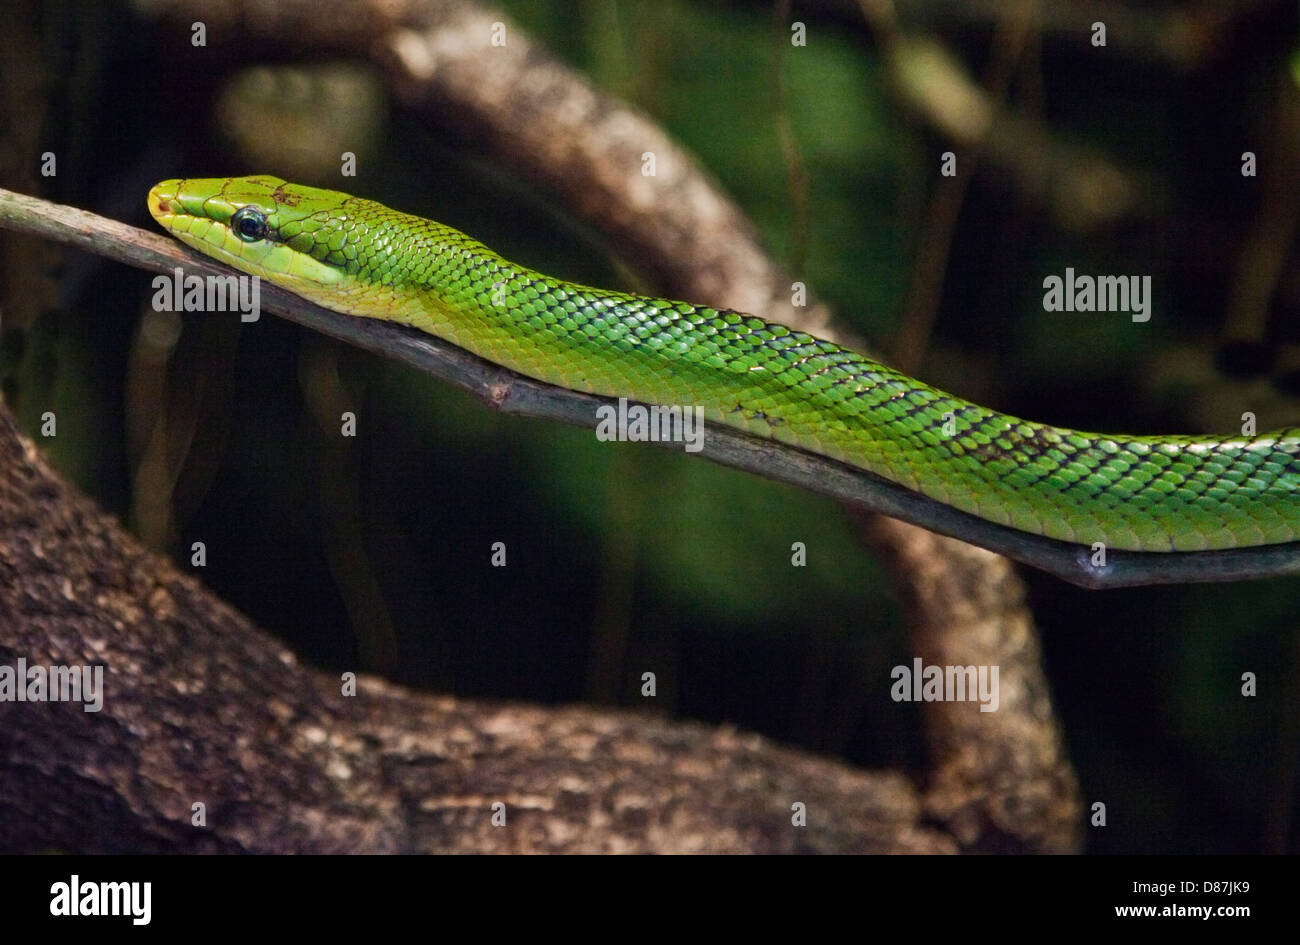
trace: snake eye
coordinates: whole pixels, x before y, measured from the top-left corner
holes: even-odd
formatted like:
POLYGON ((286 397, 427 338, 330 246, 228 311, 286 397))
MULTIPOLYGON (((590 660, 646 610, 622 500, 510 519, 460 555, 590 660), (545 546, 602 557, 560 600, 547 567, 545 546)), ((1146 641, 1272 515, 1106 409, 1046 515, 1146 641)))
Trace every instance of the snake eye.
POLYGON ((252 206, 245 206, 236 211, 230 219, 230 226, 238 238, 246 242, 255 242, 265 238, 268 230, 266 217, 260 210, 252 206))

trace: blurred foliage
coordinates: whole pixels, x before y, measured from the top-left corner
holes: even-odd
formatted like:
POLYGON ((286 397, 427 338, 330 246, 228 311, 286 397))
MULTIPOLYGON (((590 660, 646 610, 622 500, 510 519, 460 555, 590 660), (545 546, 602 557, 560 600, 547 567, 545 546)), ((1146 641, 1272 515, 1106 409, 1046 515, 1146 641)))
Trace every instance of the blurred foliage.
MULTIPOLYGON (((208 544, 206 583, 321 666, 376 669, 404 682, 464 693, 557 702, 591 697, 640 707, 640 673, 658 673, 660 710, 728 721, 866 764, 923 768, 916 713, 887 701, 888 668, 911 657, 882 572, 834 503, 665 450, 598 444, 588 431, 500 416, 432 380, 269 318, 251 326, 186 314, 173 347, 145 358, 138 324, 149 300, 148 276, 65 253, 58 306, 21 333, 7 326, 0 348, 4 396, 31 434, 47 409, 58 413, 59 437, 41 444, 62 471, 185 564, 193 540, 208 544), (341 404, 359 414, 359 436, 342 449, 328 420, 341 404), (790 567, 793 541, 808 545, 808 567, 790 567), (506 543, 509 567, 489 566, 494 541, 506 543)), ((1261 386, 1226 386, 1211 358, 1242 236, 1262 207, 1237 168, 1241 151, 1263 146, 1279 76, 1295 72, 1295 29, 1260 36, 1194 75, 1056 40, 1043 45, 1044 115, 1054 136, 1091 145, 1144 175, 1147 212, 1104 234, 1060 233, 994 169, 975 178, 957 228, 926 379, 1021 415, 1088 428, 1198 429, 1211 402, 1231 417, 1252 406, 1261 386), (1124 316, 1044 313, 1040 280, 1064 270, 1152 275, 1157 315, 1140 327, 1124 316)), ((540 43, 661 121, 741 203, 778 259, 792 259, 799 224, 777 133, 775 64, 784 63, 789 118, 808 185, 804 278, 854 330, 885 352, 897 330, 942 142, 897 108, 867 29, 838 7, 795 6, 809 26, 809 47, 794 50, 765 2, 511 0, 501 6, 540 43)), ((462 228, 519 262, 586 283, 650 290, 560 205, 385 99, 371 72, 350 62, 227 63, 205 58, 186 82, 157 82, 150 47, 171 38, 112 2, 87 21, 56 0, 14 26, 31 31, 51 76, 41 146, 63 157, 44 195, 148 226, 144 191, 162 177, 269 172, 337 188, 337 154, 359 154, 359 176, 346 189, 462 228)), ((1273 850, 1295 807, 1297 655, 1293 581, 1089 594, 1025 570, 1059 707, 1088 801, 1106 800, 1116 826, 1090 835, 1097 851, 1273 850), (1257 700, 1238 696, 1244 671, 1261 674, 1257 700)), ((975 27, 941 37, 980 74, 990 34, 975 27)), ((1279 426, 1300 416, 1279 399, 1260 426, 1279 426)))

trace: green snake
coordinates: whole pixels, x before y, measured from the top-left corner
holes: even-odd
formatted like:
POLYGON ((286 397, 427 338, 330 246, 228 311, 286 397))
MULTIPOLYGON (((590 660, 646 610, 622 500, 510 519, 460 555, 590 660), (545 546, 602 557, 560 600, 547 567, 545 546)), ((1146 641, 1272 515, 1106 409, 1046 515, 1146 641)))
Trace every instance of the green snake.
POLYGON ((831 342, 749 315, 700 305, 581 286, 516 265, 451 227, 346 194, 255 176, 164 181, 151 190, 147 203, 154 218, 175 237, 203 253, 337 312, 411 325, 522 375, 573 390, 653 404, 703 407, 706 422, 727 425, 837 460, 989 522, 1070 543, 1134 551, 1173 552, 1241 548, 1300 541, 1300 427, 1248 437, 1095 435, 1023 420, 959 399, 831 342))

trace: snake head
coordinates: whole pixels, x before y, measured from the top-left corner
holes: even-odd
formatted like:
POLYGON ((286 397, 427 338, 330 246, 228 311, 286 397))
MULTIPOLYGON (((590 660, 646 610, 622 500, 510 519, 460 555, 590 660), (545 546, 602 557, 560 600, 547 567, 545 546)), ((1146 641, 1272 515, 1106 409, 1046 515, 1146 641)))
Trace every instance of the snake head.
POLYGON ((249 177, 167 180, 151 188, 147 202, 151 215, 169 233, 203 254, 285 288, 313 302, 347 314, 429 326, 430 313, 445 309, 437 289, 471 277, 486 283, 520 277, 518 270, 484 247, 450 227, 393 210, 381 204, 337 192, 288 183, 277 177, 261 175, 249 177))
POLYGON ((356 253, 348 253, 348 243, 355 243, 355 213, 349 214, 347 204, 356 200, 344 194, 291 184, 277 177, 262 175, 235 178, 175 179, 161 182, 150 190, 147 203, 152 217, 173 235, 199 251, 244 272, 295 288, 300 294, 310 295, 305 286, 331 287, 343 281, 350 272, 356 272, 356 253))

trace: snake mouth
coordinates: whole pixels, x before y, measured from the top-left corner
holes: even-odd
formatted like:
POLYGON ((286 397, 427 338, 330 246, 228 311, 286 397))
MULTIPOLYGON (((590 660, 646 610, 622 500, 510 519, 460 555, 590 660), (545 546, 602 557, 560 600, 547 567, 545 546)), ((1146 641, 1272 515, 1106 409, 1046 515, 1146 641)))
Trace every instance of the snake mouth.
POLYGON ((147 201, 147 206, 152 217, 161 224, 166 225, 169 220, 176 215, 175 206, 181 180, 169 180, 159 183, 149 190, 147 201))

